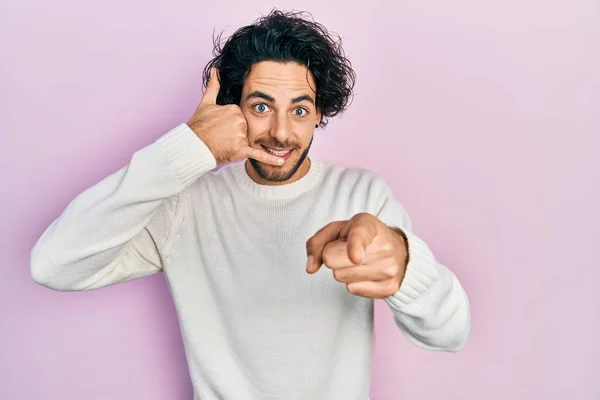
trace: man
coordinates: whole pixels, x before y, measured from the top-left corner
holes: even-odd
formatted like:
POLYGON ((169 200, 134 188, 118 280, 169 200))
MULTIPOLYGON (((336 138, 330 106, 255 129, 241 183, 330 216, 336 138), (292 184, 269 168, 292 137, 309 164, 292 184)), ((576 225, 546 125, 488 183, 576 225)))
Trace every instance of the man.
POLYGON ((323 27, 296 14, 275 11, 232 35, 205 69, 206 90, 196 111, 187 123, 181 124, 132 156, 130 164, 80 194, 42 235, 32 252, 31 271, 34 281, 55 290, 66 291, 95 289, 163 271, 177 310, 196 399, 352 399, 368 399, 372 349, 374 299, 385 299, 400 330, 414 344, 433 350, 458 351, 468 336, 470 320, 467 297, 454 274, 437 261, 427 245, 412 233, 410 218, 381 178, 363 169, 345 169, 308 158, 314 131, 347 106, 354 82, 354 73, 340 48, 323 27))

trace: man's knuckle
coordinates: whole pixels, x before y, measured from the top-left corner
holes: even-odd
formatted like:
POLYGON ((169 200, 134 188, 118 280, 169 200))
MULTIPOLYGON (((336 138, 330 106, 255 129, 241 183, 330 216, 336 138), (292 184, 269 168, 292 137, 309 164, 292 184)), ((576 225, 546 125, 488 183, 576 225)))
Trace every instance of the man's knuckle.
POLYGON ((380 241, 382 242, 379 244, 380 249, 385 252, 389 252, 393 250, 394 250, 395 247, 393 242, 388 240, 384 241, 380 241))
POLYGON ((326 249, 323 253, 322 256, 323 263, 329 266, 331 265, 334 259, 334 257, 332 253, 326 249))
POLYGON ((384 270, 384 275, 388 278, 394 278, 398 273, 398 267, 397 267, 394 265, 388 265, 384 270))

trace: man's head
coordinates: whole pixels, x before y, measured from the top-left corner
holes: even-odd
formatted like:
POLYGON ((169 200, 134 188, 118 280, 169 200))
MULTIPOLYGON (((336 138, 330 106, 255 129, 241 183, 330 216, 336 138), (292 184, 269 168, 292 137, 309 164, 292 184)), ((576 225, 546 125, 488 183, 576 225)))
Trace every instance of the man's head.
POLYGON ((219 36, 215 42, 214 59, 209 62, 204 71, 204 85, 208 82, 211 67, 215 67, 219 70, 220 86, 217 104, 238 104, 248 123, 248 139, 250 146, 285 155, 286 161, 283 166, 272 166, 250 159, 256 178, 269 183, 286 183, 305 173, 308 168, 307 155, 311 145, 315 128, 327 125, 327 119, 343 111, 348 105, 354 84, 355 76, 349 61, 344 55, 340 40, 335 40, 321 24, 302 18, 302 13, 286 13, 274 11, 250 25, 240 28, 222 44, 219 36))

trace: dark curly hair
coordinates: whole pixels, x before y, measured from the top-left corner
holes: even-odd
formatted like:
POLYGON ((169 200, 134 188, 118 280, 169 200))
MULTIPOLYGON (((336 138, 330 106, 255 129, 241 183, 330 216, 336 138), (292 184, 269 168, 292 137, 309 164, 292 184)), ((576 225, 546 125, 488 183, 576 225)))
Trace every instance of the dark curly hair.
POLYGON ((261 17, 252 24, 239 29, 222 44, 222 33, 213 38, 214 43, 213 58, 205 67, 203 73, 203 84, 205 88, 209 79, 211 67, 215 67, 219 70, 220 88, 216 104, 239 104, 243 85, 253 64, 263 61, 296 62, 307 67, 313 75, 316 85, 316 107, 322 112, 321 127, 327 126, 327 117, 332 117, 345 110, 350 102, 355 81, 355 74, 348 59, 344 55, 341 38, 329 32, 319 23, 303 18, 303 12, 284 12, 275 9, 266 16, 261 17))

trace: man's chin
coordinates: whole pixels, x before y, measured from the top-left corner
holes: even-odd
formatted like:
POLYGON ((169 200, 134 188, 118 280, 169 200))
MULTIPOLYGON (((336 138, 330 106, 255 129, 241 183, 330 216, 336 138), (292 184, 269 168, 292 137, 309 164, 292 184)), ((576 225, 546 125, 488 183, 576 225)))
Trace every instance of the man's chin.
POLYGON ((298 168, 291 167, 289 163, 290 160, 287 160, 286 163, 280 166, 275 166, 251 159, 250 158, 250 163, 251 163, 258 176, 266 181, 273 182, 283 182, 288 180, 292 178, 297 169, 298 168))

